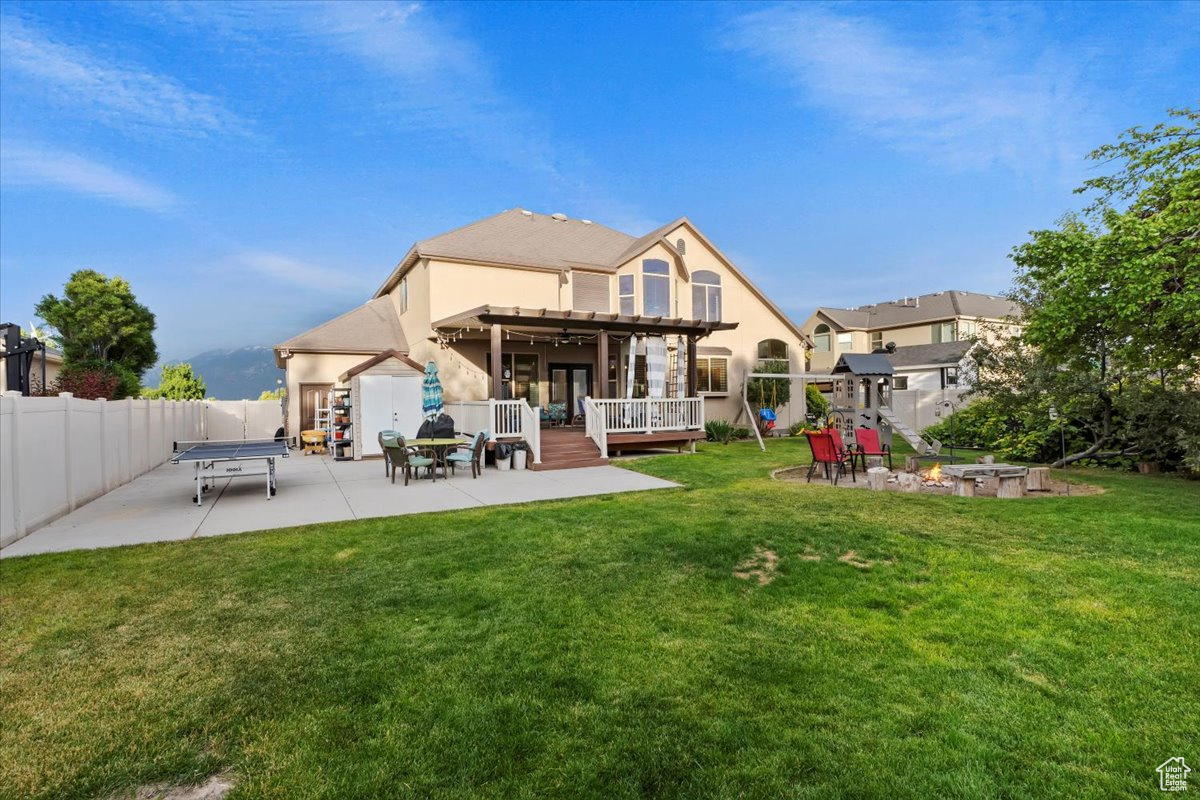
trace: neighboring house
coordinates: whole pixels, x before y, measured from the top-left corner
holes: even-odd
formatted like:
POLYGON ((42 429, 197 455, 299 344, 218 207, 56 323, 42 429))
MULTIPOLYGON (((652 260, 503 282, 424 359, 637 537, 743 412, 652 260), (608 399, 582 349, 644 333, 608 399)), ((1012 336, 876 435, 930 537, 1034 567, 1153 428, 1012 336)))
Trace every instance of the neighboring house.
MULTIPOLYGON (((507 401, 517 415, 563 408, 569 421, 586 397, 595 403, 593 421, 604 419, 603 431, 589 424, 588 435, 601 449, 614 449, 612 436, 676 429, 696 432, 706 418, 735 418, 740 413, 743 376, 763 360, 786 361, 794 373, 804 369, 805 336, 686 216, 638 238, 590 221, 512 209, 415 244, 382 283, 372 299, 352 311, 275 346, 276 363, 287 370, 289 434, 312 426, 323 396, 361 362, 390 350, 415 363, 437 362, 450 411, 464 414, 483 404, 507 401), (677 398, 675 405, 612 405, 628 396, 677 398), (665 388, 649 384, 665 377, 665 388)), ((512 425, 497 416, 487 420, 495 436, 512 425)), ((522 438, 536 436, 525 421, 522 438)))
POLYGON ((843 353, 869 353, 892 342, 899 348, 911 346, 953 343, 997 330, 1015 331, 1018 327, 1019 308, 1006 298, 976 293, 951 290, 847 309, 819 307, 801 327, 806 336, 813 341, 813 349, 809 369, 815 372, 829 372, 843 353))

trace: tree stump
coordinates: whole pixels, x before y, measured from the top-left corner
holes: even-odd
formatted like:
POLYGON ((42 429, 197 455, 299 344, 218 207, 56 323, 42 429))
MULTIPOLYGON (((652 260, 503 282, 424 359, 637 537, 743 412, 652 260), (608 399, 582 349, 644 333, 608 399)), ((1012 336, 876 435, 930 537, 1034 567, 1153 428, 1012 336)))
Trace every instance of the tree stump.
POLYGON ((898 484, 902 492, 911 493, 915 493, 919 491, 920 487, 920 479, 919 475, 909 472, 905 472, 897 475, 898 484))
POLYGON ((997 494, 997 498, 1020 498, 1025 496, 1026 482, 1025 476, 1001 476, 998 483, 997 494))
POLYGON ((868 486, 871 490, 880 491, 885 490, 890 471, 883 467, 877 466, 871 467, 867 470, 867 480, 868 486))
POLYGON ((1051 491, 1051 480, 1049 467, 1035 467, 1029 469, 1027 479, 1027 491, 1051 491))
POLYGON ((955 496, 964 497, 975 497, 976 480, 972 477, 967 477, 953 476, 953 492, 955 496))
POLYGON ((917 456, 905 456, 905 471, 909 473, 916 473, 920 471, 920 462, 917 456))
POLYGON ((867 456, 867 466, 868 470, 875 467, 883 467, 883 456, 867 456))
POLYGON ((978 464, 991 465, 995 463, 995 455, 984 455, 976 458, 976 463, 978 464))

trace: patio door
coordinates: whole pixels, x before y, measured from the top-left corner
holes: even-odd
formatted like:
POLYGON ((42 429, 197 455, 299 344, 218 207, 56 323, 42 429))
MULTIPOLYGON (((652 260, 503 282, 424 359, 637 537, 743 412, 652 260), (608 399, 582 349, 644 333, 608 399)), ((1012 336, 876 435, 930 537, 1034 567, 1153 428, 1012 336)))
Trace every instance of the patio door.
POLYGON ((550 389, 550 402, 564 404, 567 410, 565 421, 569 423, 576 414, 580 413, 579 404, 583 398, 592 394, 592 377, 593 367, 589 364, 573 364, 551 363, 549 367, 550 389))

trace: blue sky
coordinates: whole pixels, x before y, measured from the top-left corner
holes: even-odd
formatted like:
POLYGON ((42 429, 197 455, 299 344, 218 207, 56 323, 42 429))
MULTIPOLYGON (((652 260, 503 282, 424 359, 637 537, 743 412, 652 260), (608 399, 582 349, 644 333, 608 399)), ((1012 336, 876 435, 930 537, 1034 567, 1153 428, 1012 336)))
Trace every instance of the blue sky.
POLYGON ((59 291, 73 269, 89 267, 124 276, 158 316, 160 352, 177 359, 213 348, 274 343, 366 300, 414 241, 513 206, 590 218, 636 235, 685 213, 799 322, 817 305, 852 305, 948 288, 1000 292, 1010 284, 1009 248, 1083 202, 1071 190, 1094 171, 1084 155, 1126 128, 1162 121, 1166 107, 1195 105, 1200 96, 1200 3, 515 4, 5 3, 0 15, 0 317, 26 324, 40 295, 59 291))

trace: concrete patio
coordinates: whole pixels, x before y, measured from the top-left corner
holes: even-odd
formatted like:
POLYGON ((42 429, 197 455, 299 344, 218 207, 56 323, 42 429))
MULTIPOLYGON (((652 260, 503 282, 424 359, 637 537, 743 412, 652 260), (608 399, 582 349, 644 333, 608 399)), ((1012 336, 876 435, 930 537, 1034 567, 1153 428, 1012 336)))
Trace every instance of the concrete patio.
POLYGON ((194 503, 193 472, 191 466, 165 464, 118 488, 0 550, 0 558, 229 534, 323 522, 369 518, 674 487, 674 483, 611 466, 545 471, 485 469, 481 478, 472 479, 468 469, 449 479, 411 481, 405 488, 399 475, 395 484, 385 477, 383 461, 334 462, 328 457, 293 455, 278 462, 277 495, 268 501, 260 477, 218 481, 199 508, 194 503))

